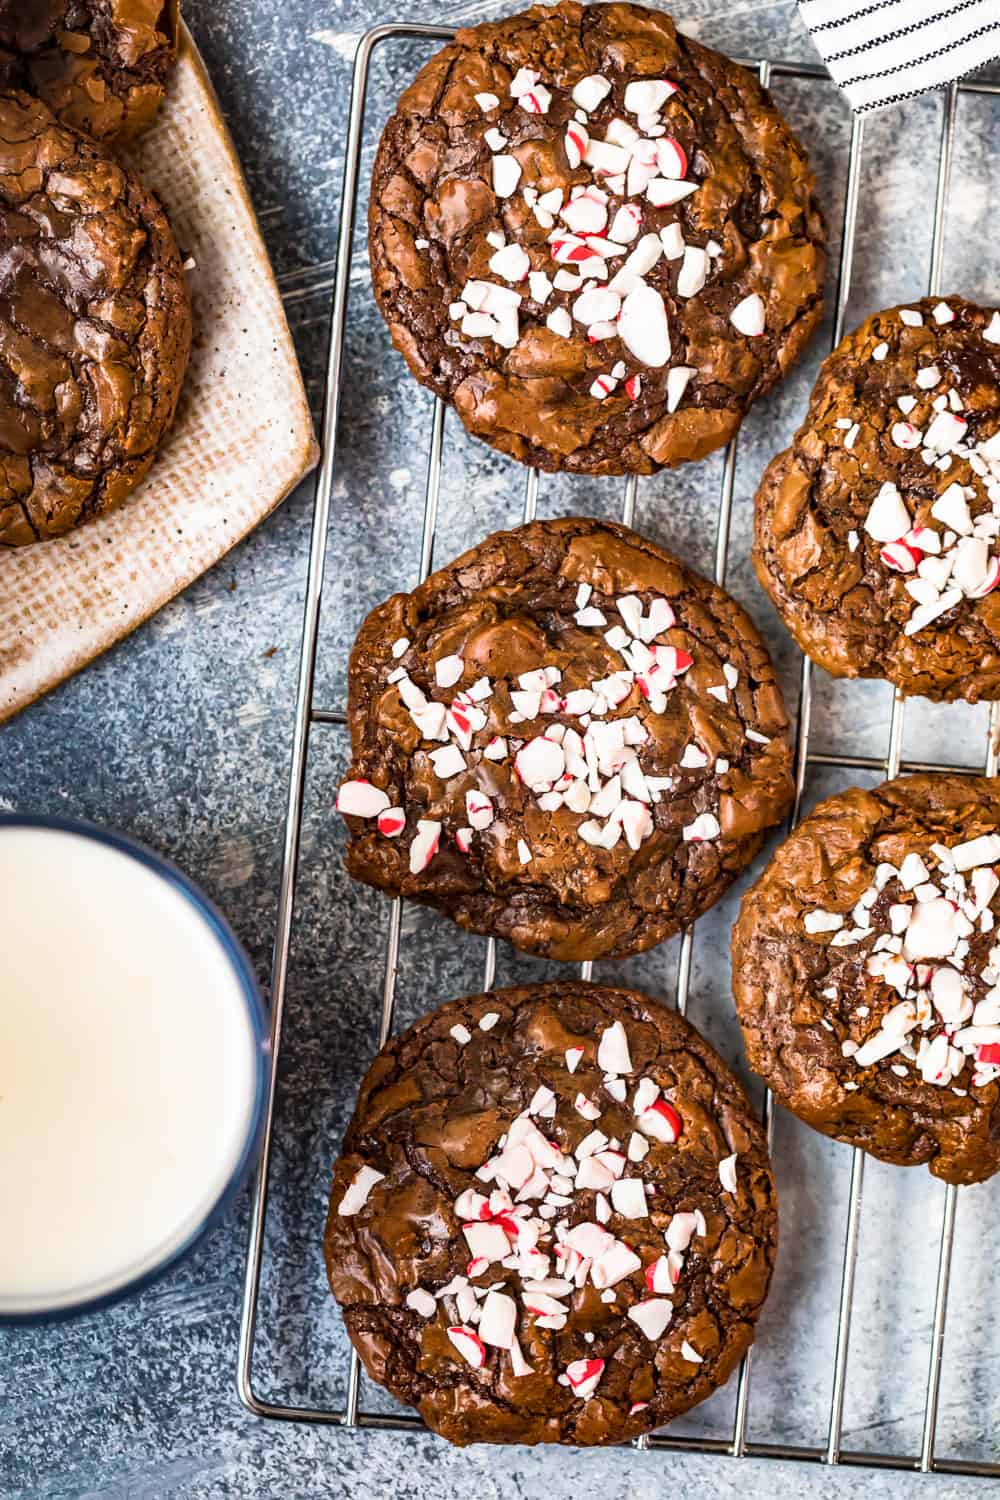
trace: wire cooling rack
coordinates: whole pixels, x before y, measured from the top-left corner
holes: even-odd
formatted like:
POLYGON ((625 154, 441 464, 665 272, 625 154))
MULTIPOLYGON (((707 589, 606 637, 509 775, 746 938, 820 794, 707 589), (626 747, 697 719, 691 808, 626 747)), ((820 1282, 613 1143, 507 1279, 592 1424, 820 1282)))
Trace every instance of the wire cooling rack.
MULTIPOLYGON (((268 1401, 255 1392, 253 1363, 257 1331, 278 1072, 287 989, 309 743, 314 726, 346 726, 345 710, 316 705, 314 681, 342 389, 344 340, 366 97, 373 53, 385 43, 419 40, 447 42, 455 34, 452 28, 401 23, 370 29, 359 45, 354 66, 323 421, 323 451, 314 503, 272 978, 271 1023, 271 1082, 263 1150, 254 1185, 239 1346, 237 1385, 242 1404, 260 1418, 362 1429, 420 1430, 420 1417, 407 1411, 365 1411, 360 1404, 360 1367, 352 1350, 343 1409, 305 1407, 268 1401)), ((865 1164, 864 1152, 853 1150, 825 1444, 815 1445, 750 1440, 748 1426, 753 1350, 745 1357, 738 1374, 731 1436, 722 1438, 654 1433, 635 1440, 638 1447, 890 1469, 1000 1477, 1000 1463, 936 1455, 935 1445, 958 1190, 949 1185, 944 1198, 919 1453, 900 1454, 844 1449, 842 1438, 865 1164)), ((895 776, 901 771, 946 771, 969 774, 969 766, 902 759, 904 700, 894 694, 885 754, 875 757, 813 750, 810 740, 813 697, 811 663, 802 658, 796 754, 796 794, 791 826, 797 823, 810 770, 827 767, 895 776)), ((939 292, 956 113, 962 94, 1000 95, 1000 84, 969 81, 950 86, 946 95, 936 170, 928 294, 939 292)), ((864 118, 855 116, 851 129, 832 344, 842 337, 851 284, 864 148, 864 118)), ((431 568, 441 479, 444 406, 436 399, 430 433, 419 570, 425 578, 431 568)), ((725 584, 737 457, 735 440, 726 449, 717 519, 714 577, 725 584)), ((393 1017, 401 931, 401 903, 391 903, 378 1045, 388 1039, 393 1017)), ((813 65, 764 60, 745 61, 765 86, 778 77, 831 88, 826 71, 813 65)), ((676 1008, 686 1010, 692 969, 693 928, 682 933, 675 989, 676 1008)), ((1000 705, 992 705, 983 763, 986 774, 997 774, 1000 705)), ((528 470, 524 489, 523 520, 535 517, 538 473, 528 470)), ((633 523, 638 480, 626 480, 620 516, 627 526, 633 523)), ((492 939, 487 942, 483 989, 493 984, 497 953, 492 939)), ((767 1094, 764 1113, 769 1136, 773 1133, 772 1100, 767 1094)), ((580 975, 589 979, 591 965, 584 963, 580 975)))

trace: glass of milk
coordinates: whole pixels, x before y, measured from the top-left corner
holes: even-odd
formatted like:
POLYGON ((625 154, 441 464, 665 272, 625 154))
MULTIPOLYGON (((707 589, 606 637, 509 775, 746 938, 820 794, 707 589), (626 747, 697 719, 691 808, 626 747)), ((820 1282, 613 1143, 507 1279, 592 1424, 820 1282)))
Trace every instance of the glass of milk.
POLYGON ((0 825, 0 1322, 58 1315, 118 1299, 168 1269, 221 1217, 252 1163, 259 1141, 267 1089, 267 1035, 261 998, 250 964, 228 925, 193 884, 156 855, 122 835, 56 818, 4 816, 0 825))

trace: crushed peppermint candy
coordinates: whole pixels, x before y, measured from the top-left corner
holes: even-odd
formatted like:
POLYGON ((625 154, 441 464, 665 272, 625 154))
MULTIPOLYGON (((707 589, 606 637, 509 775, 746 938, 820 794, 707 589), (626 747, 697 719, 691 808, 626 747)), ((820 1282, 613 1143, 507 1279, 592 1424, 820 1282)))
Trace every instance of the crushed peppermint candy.
MULTIPOLYGON (((601 666, 615 658, 604 676, 567 689, 560 666, 545 663, 507 680, 478 676, 458 650, 438 657, 433 664, 433 688, 420 686, 402 665, 390 665, 384 678, 418 732, 422 748, 417 751, 442 787, 452 787, 456 817, 409 820, 406 807, 394 804, 391 793, 360 777, 348 777, 338 790, 337 807, 346 815, 372 821, 386 839, 409 833, 408 864, 411 875, 423 872, 448 844, 469 859, 512 845, 518 867, 528 873, 545 852, 543 831, 529 839, 511 833, 502 815, 500 768, 510 777, 512 799, 521 786, 547 815, 563 809, 576 817, 579 840, 598 851, 638 850, 660 825, 656 809, 682 777, 682 795, 698 809, 681 831, 684 844, 716 841, 723 835, 717 800, 719 780, 730 772, 731 759, 713 756, 693 739, 683 746, 675 763, 665 766, 651 719, 662 714, 696 659, 679 641, 688 638, 670 601, 658 595, 595 596, 591 584, 573 584, 571 617, 579 628, 602 635, 601 666)), ((697 689, 727 704, 740 683, 740 671, 731 662, 722 662, 723 683, 697 689)), ((745 728, 746 755, 770 740, 757 730, 745 728)), ((398 642, 390 649, 393 662, 399 661, 398 642)))
MULTIPOLYGON (((477 1186, 463 1189, 452 1203, 456 1222, 469 1255, 464 1274, 453 1275, 444 1285, 403 1288, 403 1305, 422 1319, 439 1319, 458 1360, 478 1370, 498 1358, 514 1380, 534 1373, 520 1346, 534 1328, 555 1333, 567 1326, 573 1298, 589 1283, 618 1316, 654 1345, 662 1338, 674 1316, 673 1293, 682 1277, 688 1256, 705 1254, 696 1242, 709 1234, 701 1208, 666 1212, 658 1202, 656 1228, 648 1220, 656 1185, 628 1175, 618 1140, 594 1125, 572 1150, 564 1149, 537 1120, 551 1121, 559 1110, 579 1111, 579 1103, 542 1084, 526 1109, 509 1121, 475 1174, 477 1186), (626 1222, 644 1220, 642 1245, 653 1248, 662 1235, 663 1250, 646 1261, 607 1226, 617 1216, 626 1222)), ((633 1071, 627 1027, 617 1020, 602 1030, 591 1054, 598 1070, 633 1071)), ((598 1391, 606 1366, 604 1358, 588 1357, 567 1362, 555 1378, 582 1402, 598 1391)), ((340 1214, 357 1213, 382 1175, 367 1165, 361 1167, 342 1198, 340 1214)), ((632 1112, 639 1120, 662 1099, 659 1084, 643 1074, 626 1086, 632 1112)), ((734 1155, 718 1163, 720 1179, 728 1191, 735 1191, 734 1155)), ((474 1030, 458 1021, 449 1033, 467 1045, 474 1030)), ((497 1012, 487 1012, 479 1019, 479 1031, 501 1020, 497 1012)), ((677 1129, 674 1141, 684 1131, 682 1116, 669 1104, 677 1129)), ((701 1361, 685 1340, 685 1358, 701 1361)), ((599 1122, 604 1111, 595 1105, 591 1117, 599 1122)), ((585 1048, 570 1049, 578 1062, 585 1048)), ((616 1071, 605 1077, 624 1083, 616 1071)))
MULTIPOLYGON (((906 636, 917 635, 955 607, 984 598, 1000 585, 1000 431, 987 432, 949 375, 947 365, 922 354, 912 390, 896 398, 904 419, 892 423, 885 440, 902 454, 913 452, 928 466, 947 474, 954 458, 965 459, 969 473, 960 482, 954 478, 929 504, 923 477, 912 490, 885 481, 871 501, 862 528, 877 546, 880 563, 891 574, 900 574, 901 594, 912 600, 903 629, 906 636), (973 423, 974 441, 970 440, 970 419, 973 423)), ((939 338, 956 316, 946 301, 935 304, 930 322, 916 309, 900 309, 901 323, 939 338)), ((872 359, 885 360, 889 345, 883 341, 873 349, 872 359)), ((850 418, 837 418, 836 425, 856 429, 850 418)), ((991 342, 991 324, 981 333, 985 342, 991 342)), ((850 551, 857 549, 857 533, 851 532, 850 551)))
MULTIPOLYGON (((848 950, 851 966, 844 972, 845 998, 849 998, 861 972, 867 982, 864 1003, 855 1006, 839 1031, 823 1016, 824 1028, 834 1033, 847 1075, 842 1087, 852 1091, 858 1087, 855 1073, 884 1062, 896 1076, 918 1078, 926 1084, 950 1088, 959 1081, 975 1090, 1000 1078, 1000 944, 982 940, 995 929, 995 901, 1000 890, 1000 834, 986 834, 952 845, 936 844, 906 853, 898 867, 882 862, 849 913, 831 913, 815 908, 803 914, 803 929, 817 941, 848 950)), ((836 965, 821 995, 833 1003, 841 998, 840 979, 836 965)))
MULTIPOLYGON (((448 311, 463 339, 490 340, 508 350, 520 341, 522 316, 540 321, 555 338, 571 338, 574 321, 582 326, 591 345, 617 337, 630 358, 587 373, 589 393, 594 400, 640 400, 646 372, 668 368, 673 354, 664 295, 647 279, 662 257, 679 263, 672 293, 678 299, 697 298, 716 273, 727 252, 718 240, 706 238, 696 216, 658 225, 651 212, 681 204, 700 190, 701 180, 690 175, 697 142, 683 143, 673 132, 686 116, 670 112, 677 85, 669 78, 630 79, 623 89, 621 111, 599 125, 595 117, 612 91, 611 79, 592 74, 561 85, 524 66, 511 78, 505 98, 489 90, 473 94, 484 144, 490 151, 490 183, 505 232, 495 229, 483 236, 493 251, 487 266, 495 281, 469 281, 448 311), (520 115, 566 119, 561 138, 568 180, 543 192, 529 182, 510 141, 517 139, 520 115), (532 232, 529 244, 506 239, 511 221, 505 205, 519 199, 532 232), (572 294, 538 316, 555 291, 572 294)), ((755 338, 765 332, 766 310, 763 295, 753 290, 727 312, 731 326, 742 335, 755 338)), ((658 392, 669 414, 677 410, 699 371, 676 363, 658 392)))

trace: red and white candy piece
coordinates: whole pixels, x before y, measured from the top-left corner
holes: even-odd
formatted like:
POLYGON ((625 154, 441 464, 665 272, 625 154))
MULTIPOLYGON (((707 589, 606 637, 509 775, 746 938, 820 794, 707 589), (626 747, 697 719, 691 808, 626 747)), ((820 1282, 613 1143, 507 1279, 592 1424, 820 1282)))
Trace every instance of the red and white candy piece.
POLYGON ((442 823, 436 820, 422 819, 417 822, 417 831, 409 850, 409 870, 414 874, 422 872, 429 864, 438 850, 442 823))
POLYGON ((591 188, 578 195, 565 204, 560 211, 560 217, 575 234, 584 235, 600 235, 607 225, 608 216, 606 195, 601 189, 591 188))
POLYGON ((485 1345, 477 1333, 467 1326, 460 1325, 447 1328, 448 1338, 463 1359, 473 1368, 481 1368, 485 1362, 486 1356, 485 1345))
POLYGON ((337 810, 347 815, 368 818, 376 817, 390 807, 390 799, 386 793, 366 780, 360 778, 343 782, 338 791, 336 806, 337 810))
POLYGON ((680 144, 674 137, 666 136, 659 139, 656 144, 657 160, 660 176, 670 179, 684 179, 688 169, 688 156, 680 144))
POLYGON ((894 423, 891 429, 890 436, 893 443, 898 447, 909 450, 915 449, 921 446, 923 440, 921 432, 911 423, 907 421, 894 423))
POLYGON ((674 1283, 672 1279, 667 1255, 661 1255, 645 1267, 644 1276, 646 1287, 650 1292, 658 1294, 669 1294, 674 1283))
POLYGON ((468 790, 465 795, 466 812, 469 823, 473 829, 484 829, 490 826, 494 818, 494 810, 492 800, 479 790, 468 790))
POLYGON ((639 1128, 646 1136, 663 1143, 672 1144, 678 1140, 683 1130, 683 1123, 680 1115, 673 1105, 667 1100, 660 1098, 638 1113, 637 1121, 639 1128))
POLYGON ((742 300, 733 308, 729 316, 730 323, 741 333, 747 336, 761 336, 765 330, 765 308, 762 298, 754 292, 742 300))
POLYGON ((509 87, 509 91, 512 97, 517 99, 536 86, 541 76, 538 70, 522 67, 514 74, 509 87))
POLYGON ((864 524, 864 529, 875 541, 886 542, 899 540, 910 528, 910 516, 897 488, 891 481, 885 481, 870 505, 864 524))
POLYGON ((615 242, 628 244, 635 240, 639 232, 642 221, 642 208, 636 203, 629 202, 622 205, 617 211, 611 224, 610 231, 611 239, 615 242))
POLYGON ((387 837, 396 837, 402 832, 405 825, 405 814, 403 809, 399 807, 390 807, 378 815, 377 826, 380 833, 387 837))
POLYGON ((586 1400, 593 1394, 603 1374, 606 1362, 601 1359, 582 1359, 571 1362, 566 1368, 565 1374, 574 1393, 578 1398, 586 1400))
POLYGON ((887 543, 880 549, 880 558, 883 564, 892 570, 903 573, 907 573, 915 571, 923 555, 921 551, 901 540, 887 543))
POLYGON ((547 114, 551 101, 551 93, 544 85, 536 84, 518 96, 518 104, 529 113, 540 114, 547 114))
POLYGON ((994 590, 1000 583, 1000 557, 990 555, 985 573, 981 581, 974 587, 966 591, 969 598, 981 598, 994 590))
POLYGON ((696 842, 709 841, 718 837, 721 832, 721 828, 717 817, 711 813, 705 812, 697 815, 693 822, 683 828, 682 832, 685 842, 696 842))

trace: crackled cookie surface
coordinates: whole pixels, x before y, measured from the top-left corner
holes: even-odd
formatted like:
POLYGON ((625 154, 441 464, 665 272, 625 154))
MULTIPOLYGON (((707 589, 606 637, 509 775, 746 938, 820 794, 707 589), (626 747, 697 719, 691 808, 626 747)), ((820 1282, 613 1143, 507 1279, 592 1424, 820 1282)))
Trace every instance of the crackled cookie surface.
POLYGON ((932 1173, 954 1184, 982 1181, 1000 1169, 1000 946, 995 922, 1000 908, 1000 789, 993 778, 917 774, 887 783, 870 792, 851 790, 822 803, 779 850, 765 874, 745 896, 733 939, 734 991, 751 1064, 786 1106, 817 1129, 898 1165, 928 1164, 932 1173))
POLYGON ((770 659, 749 618, 735 601, 667 552, 623 527, 580 518, 538 522, 492 536, 407 595, 397 594, 367 617, 351 656, 348 715, 354 756, 337 801, 351 828, 346 864, 356 879, 435 906, 472 931, 507 937, 519 947, 564 960, 626 955, 662 941, 713 904, 783 816, 792 797, 787 720, 770 659))
POLYGON ((639 1435, 686 1411, 725 1382, 751 1341, 773 1268, 777 1234, 776 1195, 763 1132, 730 1069, 687 1021, 642 994, 577 983, 558 983, 494 992, 448 1003, 387 1045, 368 1072, 335 1171, 324 1245, 329 1279, 354 1344, 371 1376, 418 1410, 430 1427, 452 1441, 608 1443, 639 1435))
POLYGON ((785 373, 819 319, 825 262, 823 227, 805 154, 752 74, 677 32, 669 16, 628 4, 583 6, 567 0, 459 32, 406 90, 382 137, 374 168, 369 219, 373 287, 394 339, 417 378, 455 406, 469 431, 528 464, 587 473, 649 472, 702 456, 731 438, 751 402, 785 373))
POLYGON ((1000 314, 953 297, 924 300, 876 314, 846 338, 822 365, 807 415, 790 448, 771 461, 756 496, 754 558, 759 578, 803 650, 835 676, 885 677, 906 692, 938 699, 1000 698, 1000 425, 1000 314))
POLYGON ((191 333, 189 298, 179 254, 161 206, 140 182, 85 136, 58 123, 44 104, 20 93, 0 94, 0 239, 4 246, 0 277, 0 547, 22 545, 57 536, 118 506, 144 475, 173 416, 188 357, 191 333))
POLYGON ((163 98, 167 78, 176 58, 179 24, 178 0, 0 0, 0 77, 10 86, 25 88, 45 101, 61 122, 108 144, 133 138, 150 124, 163 98))

